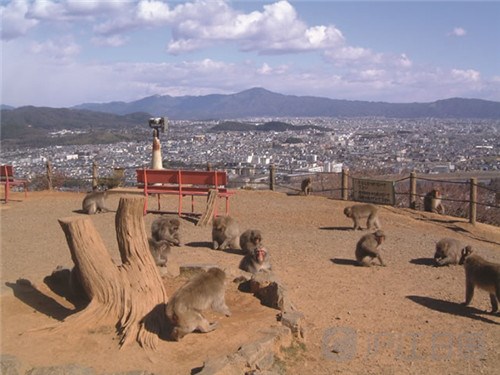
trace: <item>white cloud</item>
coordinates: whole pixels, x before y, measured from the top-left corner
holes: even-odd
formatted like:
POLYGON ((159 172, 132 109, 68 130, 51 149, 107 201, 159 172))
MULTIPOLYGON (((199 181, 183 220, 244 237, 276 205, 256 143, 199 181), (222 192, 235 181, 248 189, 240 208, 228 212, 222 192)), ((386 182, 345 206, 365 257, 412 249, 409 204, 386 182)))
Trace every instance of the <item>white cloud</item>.
POLYGON ((15 0, 4 6, 0 6, 1 32, 2 39, 9 40, 25 35, 29 30, 37 25, 39 21, 27 17, 27 14, 29 6, 29 2, 26 0, 15 0))
POLYGON ((466 30, 461 27, 455 27, 452 31, 448 33, 449 36, 462 37, 466 35, 467 34, 466 30))
POLYGON ((49 59, 53 60, 58 63, 66 63, 71 59, 79 54, 81 50, 80 46, 74 42, 72 38, 68 36, 69 37, 62 37, 56 40, 47 40, 41 43, 35 42, 31 44, 30 51, 31 53, 44 56, 49 59))
POLYGON ((458 81, 478 82, 480 79, 480 72, 477 71, 472 69, 464 70, 456 69, 452 69, 451 72, 451 76, 455 79, 460 80, 458 81))

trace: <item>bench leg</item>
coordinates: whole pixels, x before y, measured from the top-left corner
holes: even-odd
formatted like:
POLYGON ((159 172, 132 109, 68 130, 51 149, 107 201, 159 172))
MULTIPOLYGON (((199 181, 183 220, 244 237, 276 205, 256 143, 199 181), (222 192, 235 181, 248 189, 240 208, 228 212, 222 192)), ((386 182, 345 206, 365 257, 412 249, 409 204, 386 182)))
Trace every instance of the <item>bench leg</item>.
POLYGON ((161 209, 160 194, 157 194, 157 197, 158 211, 162 210, 161 209))
POLYGON ((9 202, 8 201, 10 188, 10 183, 9 185, 8 178, 5 185, 5 203, 9 202))
POLYGON ((192 197, 191 202, 192 211, 190 212, 194 213, 194 195, 190 196, 192 197))

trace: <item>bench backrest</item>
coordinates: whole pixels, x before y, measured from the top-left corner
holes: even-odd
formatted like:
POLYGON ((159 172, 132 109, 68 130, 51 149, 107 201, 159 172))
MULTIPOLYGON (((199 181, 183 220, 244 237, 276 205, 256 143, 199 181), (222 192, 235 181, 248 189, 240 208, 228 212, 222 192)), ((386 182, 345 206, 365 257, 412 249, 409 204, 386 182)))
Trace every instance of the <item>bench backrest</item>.
POLYGON ((2 180, 6 180, 7 179, 12 180, 13 178, 13 169, 12 165, 1 165, 0 168, 0 177, 2 180))
POLYGON ((206 171, 184 170, 164 170, 142 169, 136 169, 137 178, 137 182, 143 184, 147 182, 148 185, 153 184, 191 185, 216 186, 226 186, 228 182, 226 171, 206 171))

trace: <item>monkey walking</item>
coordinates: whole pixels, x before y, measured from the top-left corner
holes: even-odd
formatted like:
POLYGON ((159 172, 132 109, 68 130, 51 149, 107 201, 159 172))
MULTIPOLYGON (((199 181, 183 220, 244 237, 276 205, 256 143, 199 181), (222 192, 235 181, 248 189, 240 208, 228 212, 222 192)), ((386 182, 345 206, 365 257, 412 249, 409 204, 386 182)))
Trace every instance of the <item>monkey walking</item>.
POLYGON ((177 246, 181 246, 180 230, 180 226, 181 222, 177 217, 166 215, 161 215, 152 222, 151 228, 151 232, 153 240, 157 241, 161 241, 163 240, 168 241, 170 245, 177 246))
POLYGON ((308 178, 303 179, 301 183, 301 193, 306 196, 308 196, 312 190, 312 181, 310 177, 306 177, 308 178))
POLYGON ((498 310, 498 303, 500 300, 500 264, 487 261, 478 255, 473 253, 471 246, 467 246, 462 251, 462 255, 459 264, 464 266, 465 270, 466 296, 463 305, 468 306, 472 300, 474 294, 474 290, 476 286, 481 289, 485 290, 489 293, 492 309, 491 313, 496 313, 498 310))
POLYGON ((435 250, 434 258, 436 266, 456 265, 460 262, 461 252, 464 247, 461 242, 455 239, 451 238, 443 238, 436 243, 435 250))
POLYGON ((373 263, 373 259, 376 258, 379 260, 381 266, 385 266, 385 265, 380 254, 380 249, 382 244, 386 238, 385 234, 382 230, 378 230, 373 233, 367 234, 361 237, 356 246, 355 255, 357 261, 359 265, 364 266, 371 266, 373 263))
POLYGON ((174 293, 169 300, 166 309, 166 314, 173 326, 171 337, 173 340, 178 341, 187 334, 197 330, 204 333, 212 331, 217 328, 217 322, 211 323, 202 315, 202 311, 210 308, 214 311, 221 313, 229 317, 231 312, 225 302, 225 282, 226 276, 224 271, 218 268, 210 268, 207 272, 202 272, 191 279, 174 293))
POLYGON ((432 212, 444 215, 445 211, 444 207, 441 200, 442 196, 440 190, 438 189, 433 189, 425 195, 424 200, 424 210, 428 212, 432 212))
POLYGON ((227 248, 236 249, 238 248, 238 241, 240 232, 238 222, 237 224, 236 220, 229 216, 218 216, 213 220, 212 233, 213 250, 223 250, 227 248))
POLYGON ((344 215, 349 218, 353 219, 353 226, 354 230, 362 229, 360 223, 362 219, 367 218, 367 229, 381 229, 380 222, 378 216, 378 209, 376 206, 369 204, 357 204, 352 206, 344 208, 344 215))
POLYGON ((250 273, 255 274, 260 271, 271 271, 271 266, 270 259, 269 255, 267 251, 264 247, 260 247, 254 249, 251 253, 247 253, 243 258, 240 263, 239 268, 250 273))
POLYGON ((84 213, 91 215, 104 212, 109 212, 110 210, 106 208, 105 203, 106 198, 107 199, 108 195, 108 191, 94 191, 86 194, 83 200, 82 205, 82 209, 84 213))
POLYGON ((240 237, 240 247, 243 253, 253 255, 255 250, 262 247, 262 234, 260 230, 254 229, 249 229, 242 233, 240 237))

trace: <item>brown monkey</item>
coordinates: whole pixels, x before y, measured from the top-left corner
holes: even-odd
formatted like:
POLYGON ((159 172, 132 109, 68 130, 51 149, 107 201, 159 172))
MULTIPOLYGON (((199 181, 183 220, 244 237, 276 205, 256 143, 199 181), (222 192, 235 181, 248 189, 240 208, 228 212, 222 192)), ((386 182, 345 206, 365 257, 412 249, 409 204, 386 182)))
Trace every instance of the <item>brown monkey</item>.
POLYGON ((455 239, 451 238, 443 238, 436 243, 435 250, 434 258, 436 266, 441 266, 453 264, 455 265, 459 263, 463 246, 461 242, 455 239))
POLYGON ((433 189, 425 195, 424 200, 424 210, 428 212, 432 212, 440 214, 444 214, 445 212, 444 207, 441 200, 442 196, 440 190, 438 189, 433 189))
POLYGON ((303 179, 301 183, 301 192, 306 196, 308 196, 312 190, 312 181, 310 177, 306 177, 308 178, 303 179))
POLYGON ((353 225, 354 230, 361 229, 360 219, 367 218, 367 229, 371 229, 372 227, 375 229, 379 229, 381 228, 378 216, 378 209, 376 206, 369 204, 357 204, 352 206, 344 208, 344 215, 349 218, 353 219, 354 227, 353 225))
POLYGON ((171 249, 170 244, 167 240, 163 240, 157 241, 152 238, 148 238, 149 246, 150 251, 157 266, 162 267, 166 266, 171 249))
POLYGON ((173 294, 169 300, 166 309, 166 314, 173 326, 171 338, 176 341, 180 340, 183 336, 196 330, 203 332, 209 332, 213 330, 217 327, 217 322, 211 323, 202 315, 202 311, 210 308, 214 311, 230 316, 231 312, 225 302, 225 272, 218 268, 210 268, 208 271, 199 273, 188 281, 173 294))
POLYGON ((105 201, 108 195, 107 191, 94 191, 86 194, 83 200, 82 205, 82 210, 86 213, 90 215, 103 212, 107 212, 110 210, 105 207, 105 201))
POLYGON ((162 215, 153 221, 151 227, 152 238, 157 241, 166 240, 171 244, 169 245, 181 246, 180 233, 180 220, 176 217, 166 215, 162 215))
POLYGON ((247 253, 243 258, 240 263, 239 268, 243 270, 254 274, 260 271, 270 271, 271 269, 270 257, 267 251, 264 247, 260 247, 254 249, 251 253, 247 253))
POLYGON ((236 249, 238 246, 238 240, 240 232, 239 230, 239 226, 235 219, 229 216, 217 216, 213 221, 212 235, 213 247, 214 250, 223 250, 227 248, 236 249))
POLYGON ((255 250, 261 247, 262 239, 262 235, 260 230, 253 229, 249 229, 242 233, 240 237, 240 247, 244 254, 248 254, 253 255, 255 250))
POLYGON ((464 265, 465 271, 466 293, 466 297, 463 305, 468 306, 473 298, 474 290, 476 286, 488 292, 489 292, 492 309, 492 313, 498 312, 498 301, 500 301, 500 264, 487 261, 478 255, 473 253, 471 246, 466 246, 462 251, 462 255, 459 264, 464 265))
POLYGON ((385 266, 380 254, 380 250, 382 242, 386 239, 385 233, 381 230, 377 230, 377 231, 373 233, 367 234, 361 237, 356 246, 355 256, 357 261, 359 265, 364 266, 370 266, 373 264, 372 261, 376 257, 379 261, 381 266, 385 266))

